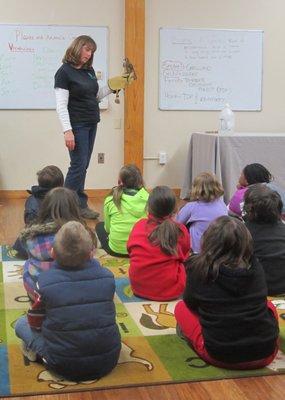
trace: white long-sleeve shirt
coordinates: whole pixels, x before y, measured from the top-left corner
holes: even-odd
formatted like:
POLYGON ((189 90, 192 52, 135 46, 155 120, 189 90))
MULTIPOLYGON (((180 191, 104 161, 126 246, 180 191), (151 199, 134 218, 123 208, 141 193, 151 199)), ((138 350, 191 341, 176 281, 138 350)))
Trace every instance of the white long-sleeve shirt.
MULTIPOLYGON (((56 110, 59 117, 60 122, 62 126, 63 132, 65 132, 72 129, 70 121, 70 118, 68 110, 69 90, 64 89, 60 88, 55 88, 56 106, 56 110)), ((106 84, 106 86, 99 88, 99 90, 97 96, 97 100, 100 102, 103 98, 112 93, 112 91, 106 84)))

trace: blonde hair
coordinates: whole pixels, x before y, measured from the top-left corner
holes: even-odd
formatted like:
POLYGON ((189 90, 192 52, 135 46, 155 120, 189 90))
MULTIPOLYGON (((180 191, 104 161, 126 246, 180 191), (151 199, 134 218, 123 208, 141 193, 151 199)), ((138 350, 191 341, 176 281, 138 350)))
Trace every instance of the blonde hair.
POLYGON ((92 67, 93 61, 93 55, 97 48, 97 45, 95 41, 89 36, 85 35, 81 35, 74 39, 73 41, 67 49, 65 54, 62 60, 63 63, 69 63, 76 66, 80 63, 80 61, 81 51, 84 45, 89 45, 92 49, 92 55, 88 61, 81 67, 85 69, 89 69, 92 67))
POLYGON ((88 231, 80 222, 76 221, 69 221, 61 227, 55 236, 54 245, 53 247, 55 255, 55 258, 60 266, 67 267, 81 267, 89 258, 94 246, 91 235, 88 231))
POLYGON ((225 193, 222 186, 214 174, 207 172, 203 172, 196 177, 193 182, 190 194, 190 201, 199 201, 210 202, 220 197, 225 193))

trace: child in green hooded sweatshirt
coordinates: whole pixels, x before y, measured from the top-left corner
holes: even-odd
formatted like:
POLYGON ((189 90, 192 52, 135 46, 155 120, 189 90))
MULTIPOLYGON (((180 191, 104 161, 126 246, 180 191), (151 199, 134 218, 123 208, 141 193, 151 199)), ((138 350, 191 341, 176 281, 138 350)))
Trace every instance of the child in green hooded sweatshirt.
POLYGON ((142 218, 146 218, 146 205, 148 200, 149 194, 144 187, 143 179, 140 170, 134 165, 130 165, 123 166, 119 173, 118 186, 114 187, 111 192, 106 198, 104 202, 104 221, 97 224, 95 229, 98 237, 101 243, 102 248, 109 254, 115 256, 128 257, 128 253, 126 245, 131 231, 135 223, 142 218))

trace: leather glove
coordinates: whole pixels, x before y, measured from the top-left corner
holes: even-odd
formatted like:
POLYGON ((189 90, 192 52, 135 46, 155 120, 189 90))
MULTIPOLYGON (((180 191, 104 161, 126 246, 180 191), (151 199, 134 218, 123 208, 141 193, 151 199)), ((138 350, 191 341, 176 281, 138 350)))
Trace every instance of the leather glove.
POLYGON ((108 85, 111 90, 115 92, 119 90, 124 89, 134 81, 134 78, 133 73, 122 74, 121 76, 119 76, 113 77, 108 80, 108 85))
POLYGON ((123 89, 123 90, 129 85, 136 79, 136 75, 132 64, 130 64, 128 59, 125 59, 124 61, 123 68, 124 66, 124 71, 121 76, 119 76, 113 77, 108 80, 108 84, 109 88, 114 92, 112 93, 116 93, 116 97, 115 102, 117 103, 121 102, 119 100, 119 91, 123 89))

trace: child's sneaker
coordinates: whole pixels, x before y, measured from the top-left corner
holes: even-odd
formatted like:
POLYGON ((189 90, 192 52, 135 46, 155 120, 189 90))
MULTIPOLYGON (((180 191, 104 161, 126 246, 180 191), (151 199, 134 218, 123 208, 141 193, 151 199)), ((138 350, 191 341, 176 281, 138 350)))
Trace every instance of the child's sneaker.
POLYGON ((28 348, 25 342, 23 340, 22 343, 22 352, 23 354, 29 361, 34 362, 37 360, 37 353, 29 349, 28 348))
POLYGON ((88 207, 85 208, 81 209, 80 210, 80 214, 82 218, 87 219, 99 219, 97 218, 101 215, 98 212, 93 210, 88 207))

